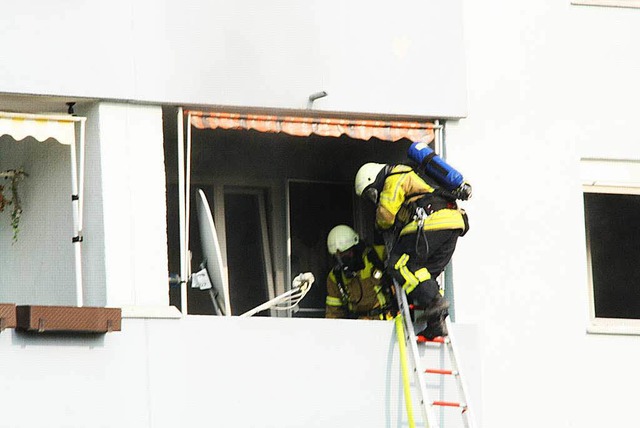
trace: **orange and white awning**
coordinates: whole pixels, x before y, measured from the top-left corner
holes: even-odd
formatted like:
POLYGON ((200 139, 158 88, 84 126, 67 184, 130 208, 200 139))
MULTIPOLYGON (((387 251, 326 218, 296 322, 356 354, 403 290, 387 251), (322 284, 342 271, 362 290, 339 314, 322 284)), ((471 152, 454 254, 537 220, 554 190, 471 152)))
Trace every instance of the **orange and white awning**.
POLYGON ((361 120, 354 120, 331 118, 322 118, 295 116, 284 116, 228 113, 224 112, 213 112, 187 111, 191 125, 198 129, 228 129, 255 130, 261 132, 277 133, 281 132, 296 136, 309 136, 313 134, 321 136, 334 137, 345 135, 355 139, 368 140, 373 137, 386 141, 394 142, 405 138, 415 142, 424 142, 429 143, 434 140, 434 131, 436 127, 433 123, 425 122, 395 121, 361 120))

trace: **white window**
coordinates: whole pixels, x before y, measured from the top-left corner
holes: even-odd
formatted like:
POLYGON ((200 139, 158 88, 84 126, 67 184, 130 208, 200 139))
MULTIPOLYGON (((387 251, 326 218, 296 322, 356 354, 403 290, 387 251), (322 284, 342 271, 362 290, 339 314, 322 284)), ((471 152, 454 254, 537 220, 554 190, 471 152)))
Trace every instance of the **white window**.
POLYGON ((595 333, 640 334, 640 179, 640 163, 621 160, 582 160, 585 223, 589 277, 591 323, 587 331, 595 333))

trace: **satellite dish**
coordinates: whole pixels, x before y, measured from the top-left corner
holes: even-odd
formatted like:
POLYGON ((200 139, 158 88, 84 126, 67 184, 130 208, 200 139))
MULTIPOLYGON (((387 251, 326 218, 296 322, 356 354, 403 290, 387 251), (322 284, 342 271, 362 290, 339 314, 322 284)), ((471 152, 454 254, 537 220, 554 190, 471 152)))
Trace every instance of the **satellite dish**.
POLYGON ((195 284, 201 289, 205 289, 209 288, 213 302, 216 307, 216 312, 222 315, 231 316, 231 312, 228 281, 224 272, 224 267, 222 259, 221 251, 213 218, 206 196, 202 189, 198 189, 196 199, 196 204, 202 249, 205 260, 205 265, 206 273, 201 271, 195 274, 198 280, 196 282, 192 277, 192 285, 195 284), (210 281, 210 287, 207 283, 207 276, 210 281))

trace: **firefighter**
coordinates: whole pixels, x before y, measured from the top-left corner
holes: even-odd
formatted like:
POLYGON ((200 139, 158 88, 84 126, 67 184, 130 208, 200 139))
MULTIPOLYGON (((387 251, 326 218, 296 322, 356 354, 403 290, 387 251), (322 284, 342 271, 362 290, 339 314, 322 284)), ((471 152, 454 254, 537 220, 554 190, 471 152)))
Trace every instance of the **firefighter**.
MULTIPOLYGON (((416 318, 416 324, 428 323, 426 329, 418 333, 430 339, 447 334, 445 320, 448 315, 449 304, 444 297, 436 279, 446 267, 454 252, 458 238, 469 230, 465 212, 457 206, 455 193, 449 192, 439 187, 435 181, 418 174, 412 167, 403 164, 393 165, 374 163, 367 163, 360 168, 355 178, 355 191, 357 195, 372 200, 376 205, 376 226, 384 235, 388 253, 387 269, 394 279, 400 284, 407 295, 409 301, 425 309, 422 315, 416 318)), ((470 185, 464 182, 465 192, 470 196, 470 185)))
POLYGON ((359 235, 350 227, 346 225, 337 225, 329 233, 327 239, 328 250, 335 260, 335 265, 327 276, 326 318, 373 319, 392 319, 392 299, 389 279, 384 271, 384 245, 370 246, 360 241, 359 235))

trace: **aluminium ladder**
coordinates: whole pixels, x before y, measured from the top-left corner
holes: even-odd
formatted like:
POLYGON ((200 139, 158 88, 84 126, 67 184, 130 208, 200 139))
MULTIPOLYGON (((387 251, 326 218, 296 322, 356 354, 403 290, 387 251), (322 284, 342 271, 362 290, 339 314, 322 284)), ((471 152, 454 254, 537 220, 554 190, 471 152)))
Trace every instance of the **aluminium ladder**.
POLYGON ((400 313, 396 318, 396 327, 398 337, 404 387, 405 404, 410 428, 416 427, 412 412, 413 402, 410 391, 417 391, 416 402, 420 406, 425 428, 447 428, 461 425, 453 423, 452 416, 441 410, 438 420, 434 408, 456 408, 460 409, 461 422, 465 428, 475 428, 475 424, 470 410, 467 389, 461 375, 456 355, 456 349, 451 333, 450 320, 447 316, 446 324, 449 335, 429 340, 421 336, 416 336, 411 318, 410 309, 404 292, 394 280, 395 291, 400 313), (458 401, 445 401, 443 398, 445 390, 445 377, 452 377, 455 382, 458 395, 458 401), (433 347, 438 349, 440 366, 436 368, 424 368, 423 363, 427 359, 429 365, 433 365, 433 347), (440 396, 438 400, 431 400, 428 392, 432 389, 436 389, 440 396), (413 388, 409 387, 408 373, 409 369, 413 371, 414 377, 413 388), (427 382, 426 374, 440 378, 437 383, 427 382), (432 358, 420 358, 420 353, 422 349, 424 356, 432 358), (444 420, 452 422, 446 425, 444 420), (445 362, 447 355, 449 362, 445 362))

